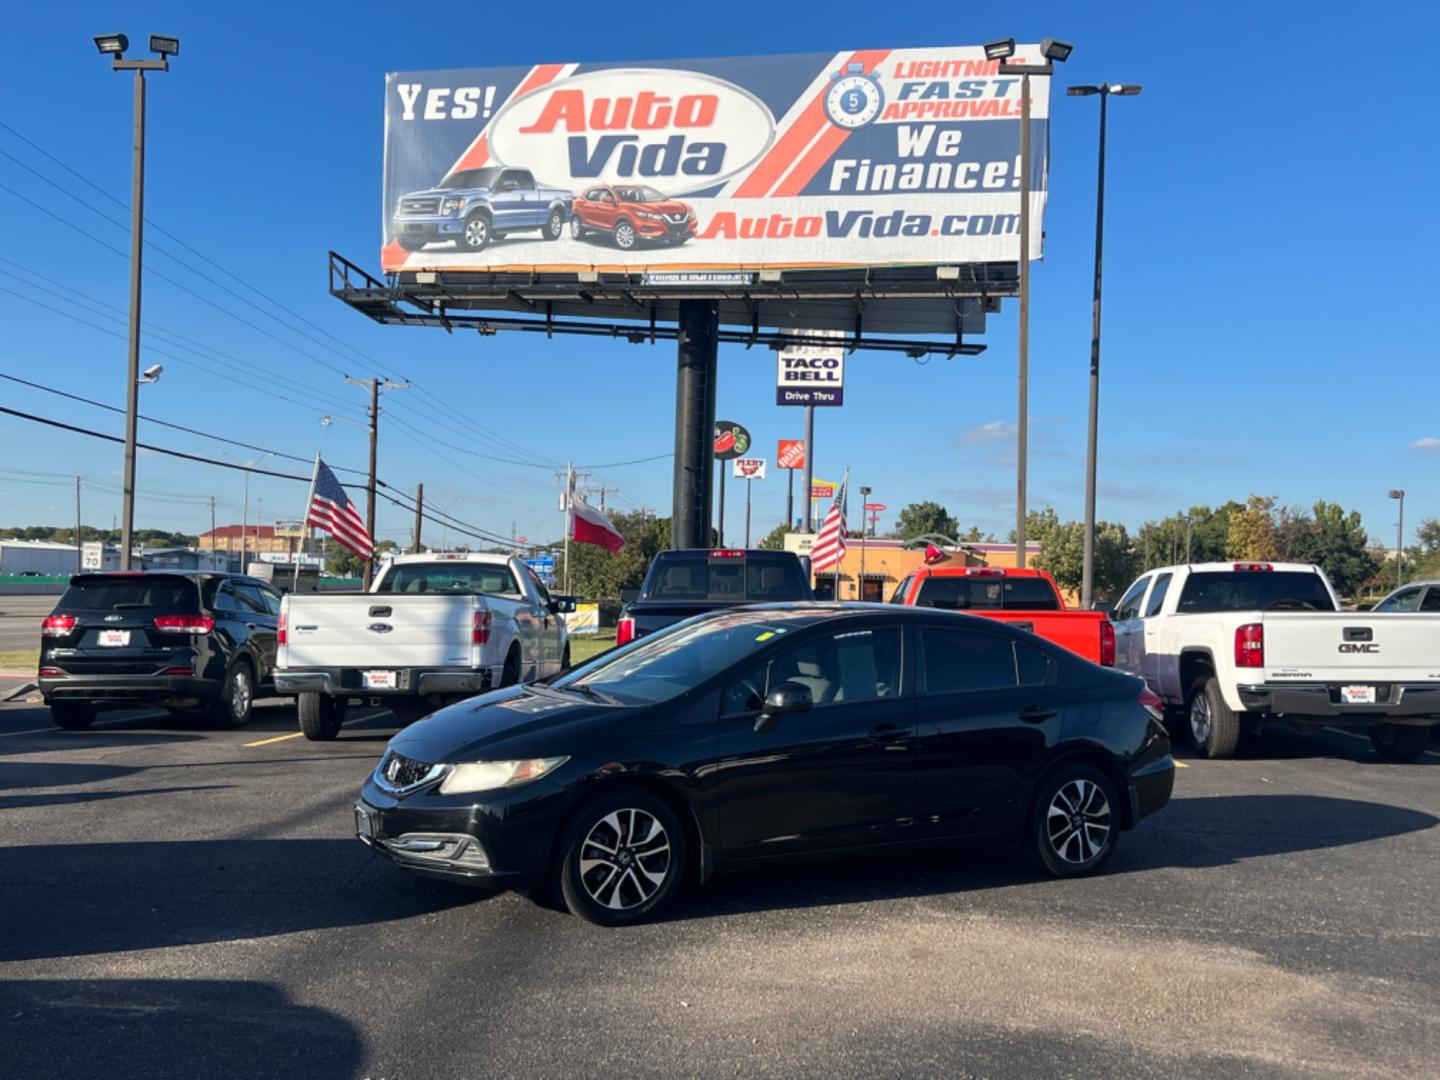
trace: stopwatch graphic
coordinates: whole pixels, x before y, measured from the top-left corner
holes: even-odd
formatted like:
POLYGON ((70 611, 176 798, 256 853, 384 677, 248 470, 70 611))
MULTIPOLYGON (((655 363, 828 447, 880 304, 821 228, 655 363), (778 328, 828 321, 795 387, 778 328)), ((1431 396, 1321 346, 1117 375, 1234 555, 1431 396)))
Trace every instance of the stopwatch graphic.
POLYGON ((844 72, 835 73, 824 97, 824 109, 829 120, 838 127, 853 130, 867 125, 878 117, 884 105, 884 94, 876 75, 864 73, 863 64, 853 61, 844 72))

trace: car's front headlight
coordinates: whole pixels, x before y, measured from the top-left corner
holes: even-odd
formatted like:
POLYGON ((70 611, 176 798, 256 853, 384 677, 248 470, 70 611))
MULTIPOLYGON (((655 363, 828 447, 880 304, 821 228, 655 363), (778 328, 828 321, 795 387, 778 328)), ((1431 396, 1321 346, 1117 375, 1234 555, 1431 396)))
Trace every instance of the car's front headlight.
POLYGON ((638 216, 651 220, 661 220, 662 215, 656 213, 644 211, 638 211, 638 216))
POLYGON ((540 759, 464 763, 452 765, 440 785, 439 794, 456 794, 477 792, 517 786, 539 779, 566 762, 569 757, 552 757, 540 759))
POLYGON ((457 212, 464 206, 464 199, 457 198, 445 199, 442 203, 442 213, 450 213, 457 212))

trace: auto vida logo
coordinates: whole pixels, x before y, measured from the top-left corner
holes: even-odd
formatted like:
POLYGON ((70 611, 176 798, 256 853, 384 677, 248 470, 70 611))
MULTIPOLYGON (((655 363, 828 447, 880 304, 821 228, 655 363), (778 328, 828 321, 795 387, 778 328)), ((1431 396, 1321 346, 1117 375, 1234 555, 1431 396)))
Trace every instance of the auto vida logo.
POLYGON ((628 68, 588 72, 547 85, 504 106, 488 127, 490 153, 494 163, 529 168, 539 182, 579 188, 603 182, 648 183, 671 197, 709 188, 746 169, 767 151, 774 139, 775 121, 767 105, 743 88, 708 75, 683 70, 628 68))
POLYGON ((1338 646, 1338 652, 1345 654, 1376 654, 1380 652, 1380 645, 1372 643, 1344 642, 1338 646))

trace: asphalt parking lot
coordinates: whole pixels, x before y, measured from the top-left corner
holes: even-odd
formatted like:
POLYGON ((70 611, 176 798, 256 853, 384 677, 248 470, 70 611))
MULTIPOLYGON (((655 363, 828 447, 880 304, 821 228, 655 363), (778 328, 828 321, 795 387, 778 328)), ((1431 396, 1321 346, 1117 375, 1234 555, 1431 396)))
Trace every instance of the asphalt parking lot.
POLYGON ((1341 734, 1267 736, 1232 762, 1187 761, 1171 806, 1126 837, 1103 876, 1065 884, 1042 879, 997 852, 863 860, 723 878, 684 897, 664 922, 608 932, 514 894, 492 896, 409 876, 353 840, 350 804, 393 729, 388 715, 367 709, 330 745, 295 739, 293 711, 276 703, 238 733, 151 714, 109 714, 87 733, 59 732, 36 704, 0 705, 0 1012, 7 1020, 4 1074, 19 1077, 305 1077, 946 1075, 1416 1076, 1440 1074, 1440 754, 1409 766, 1379 765, 1365 740, 1341 734))

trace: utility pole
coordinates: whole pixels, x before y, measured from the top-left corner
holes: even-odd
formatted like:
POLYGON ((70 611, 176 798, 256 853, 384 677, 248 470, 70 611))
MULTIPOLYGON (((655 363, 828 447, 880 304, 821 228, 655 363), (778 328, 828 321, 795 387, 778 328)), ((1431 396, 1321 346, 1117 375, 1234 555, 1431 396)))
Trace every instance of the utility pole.
MULTIPOLYGON (((372 542, 375 543, 375 524, 379 397, 381 390, 403 389, 407 390, 411 387, 409 381, 395 381, 381 378, 355 379, 346 375, 344 379, 345 383, 369 387, 370 392, 369 425, 370 442, 369 451, 369 466, 367 484, 367 507, 366 526, 372 542)), ((374 558, 366 560, 363 578, 363 588, 368 591, 373 579, 374 558)))
POLYGON ((804 526, 800 531, 806 534, 812 533, 812 508, 814 445, 814 406, 807 404, 804 408, 804 428, 805 462, 803 473, 801 500, 804 511, 804 526))
MULTIPOLYGON (((75 490, 76 520, 75 536, 77 567, 77 573, 83 572, 83 560, 81 534, 81 478, 78 474, 75 478, 75 490)), ((102 570, 103 568, 103 556, 102 558, 102 570)))
POLYGON ((598 508, 602 514, 606 512, 606 493, 620 493, 621 489, 617 487, 611 487, 601 486, 598 488, 599 498, 598 508))
POLYGON ((424 487, 423 482, 417 484, 415 499, 416 506, 412 544, 412 553, 419 554, 422 550, 422 544, 421 535, 423 515, 424 487))
POLYGON ((575 471, 573 467, 573 463, 567 462, 565 504, 564 554, 563 555, 565 572, 564 583, 565 594, 569 595, 571 582, 570 545, 571 525, 573 510, 573 503, 575 488, 575 471))

